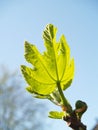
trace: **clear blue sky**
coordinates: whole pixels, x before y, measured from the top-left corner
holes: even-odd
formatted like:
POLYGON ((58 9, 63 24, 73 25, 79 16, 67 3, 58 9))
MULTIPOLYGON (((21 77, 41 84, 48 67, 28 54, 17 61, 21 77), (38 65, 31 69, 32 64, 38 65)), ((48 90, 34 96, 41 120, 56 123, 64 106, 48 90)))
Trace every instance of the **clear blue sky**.
MULTIPOLYGON (((66 96, 74 106, 75 101, 79 99, 86 101, 89 107, 88 110, 83 117, 83 122, 88 125, 88 130, 90 130, 96 122, 95 119, 98 118, 98 1, 96 0, 27 0, 0 0, 0 64, 4 64, 12 70, 20 68, 20 64, 26 64, 23 56, 24 50, 24 41, 27 40, 31 42, 37 46, 42 52, 44 48, 43 45, 42 32, 47 23, 51 23, 55 25, 58 29, 58 38, 63 33, 66 37, 71 49, 71 54, 74 58, 76 67, 75 74, 75 78, 72 85, 65 93, 66 96)), ((53 129, 60 130, 62 126, 62 130, 68 130, 63 121, 58 122, 54 120, 53 129)), ((56 108, 53 105, 52 107, 56 108)))

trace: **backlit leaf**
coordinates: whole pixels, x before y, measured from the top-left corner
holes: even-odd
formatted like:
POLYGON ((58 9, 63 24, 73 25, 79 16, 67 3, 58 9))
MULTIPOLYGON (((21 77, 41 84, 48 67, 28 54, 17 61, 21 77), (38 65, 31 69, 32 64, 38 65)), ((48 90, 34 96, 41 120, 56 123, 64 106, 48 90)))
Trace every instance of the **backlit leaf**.
POLYGON ((57 83, 60 82, 61 86, 62 89, 64 90, 68 88, 71 84, 73 79, 74 73, 74 60, 70 58, 70 49, 64 36, 64 35, 61 36, 59 41, 57 43, 56 38, 56 36, 57 28, 52 25, 53 24, 48 24, 43 32, 44 46, 45 44, 46 50, 42 53, 40 53, 36 47, 36 46, 26 41, 25 44, 25 58, 28 62, 32 64, 32 67, 27 67, 23 65, 21 67, 22 73, 29 86, 28 89, 29 90, 32 92, 44 95, 48 95, 50 94, 57 89, 57 83))
POLYGON ((50 112, 49 113, 48 117, 56 119, 62 119, 64 115, 64 112, 52 111, 50 112))

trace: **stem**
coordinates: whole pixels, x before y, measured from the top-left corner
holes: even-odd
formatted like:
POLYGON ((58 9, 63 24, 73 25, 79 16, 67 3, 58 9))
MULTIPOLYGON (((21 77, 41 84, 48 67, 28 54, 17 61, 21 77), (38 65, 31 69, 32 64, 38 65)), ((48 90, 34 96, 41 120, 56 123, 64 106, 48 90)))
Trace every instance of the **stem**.
POLYGON ((63 117, 63 120, 66 121, 69 127, 73 129, 71 130, 87 130, 86 125, 85 125, 80 121, 82 120, 77 119, 77 117, 75 111, 73 111, 70 116, 63 117))
POLYGON ((64 106, 62 107, 66 107, 66 111, 69 113, 72 112, 72 107, 71 106, 65 97, 63 92, 61 88, 60 82, 57 82, 57 86, 59 93, 61 97, 61 99, 63 103, 64 106))

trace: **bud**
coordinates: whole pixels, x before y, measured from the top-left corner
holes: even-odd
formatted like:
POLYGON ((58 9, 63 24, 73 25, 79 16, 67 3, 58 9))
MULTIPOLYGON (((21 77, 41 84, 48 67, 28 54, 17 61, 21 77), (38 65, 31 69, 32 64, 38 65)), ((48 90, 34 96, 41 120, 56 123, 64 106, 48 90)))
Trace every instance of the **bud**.
POLYGON ((78 100, 75 105, 76 109, 75 107, 75 112, 78 118, 78 119, 82 119, 81 118, 83 114, 87 109, 87 104, 85 102, 78 100))

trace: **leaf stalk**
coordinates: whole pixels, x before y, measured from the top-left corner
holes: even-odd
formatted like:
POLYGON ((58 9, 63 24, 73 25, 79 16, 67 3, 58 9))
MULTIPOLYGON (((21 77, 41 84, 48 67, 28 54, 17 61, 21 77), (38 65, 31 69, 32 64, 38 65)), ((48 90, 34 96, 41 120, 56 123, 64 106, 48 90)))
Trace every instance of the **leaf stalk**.
POLYGON ((67 100, 65 96, 64 95, 63 91, 62 91, 60 82, 58 80, 57 85, 57 87, 60 95, 61 97, 62 103, 63 103, 61 107, 65 108, 64 107, 66 108, 66 112, 68 112, 70 114, 72 112, 72 108, 70 104, 67 100))

